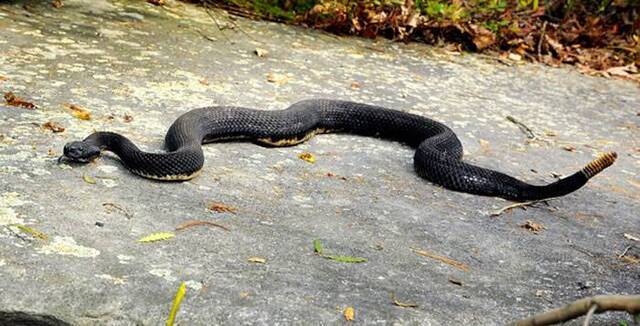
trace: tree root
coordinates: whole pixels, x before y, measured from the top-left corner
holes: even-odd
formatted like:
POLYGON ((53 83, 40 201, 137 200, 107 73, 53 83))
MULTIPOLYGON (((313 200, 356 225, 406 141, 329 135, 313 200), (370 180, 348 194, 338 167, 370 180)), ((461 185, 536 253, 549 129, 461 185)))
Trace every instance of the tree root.
MULTIPOLYGON (((585 298, 575 301, 562 307, 538 314, 528 318, 513 322, 509 325, 516 326, 531 326, 550 325, 570 320, 586 314, 601 313, 608 311, 625 311, 635 316, 640 313, 640 295, 602 295, 585 298)), ((587 325, 590 320, 586 320, 587 325)))

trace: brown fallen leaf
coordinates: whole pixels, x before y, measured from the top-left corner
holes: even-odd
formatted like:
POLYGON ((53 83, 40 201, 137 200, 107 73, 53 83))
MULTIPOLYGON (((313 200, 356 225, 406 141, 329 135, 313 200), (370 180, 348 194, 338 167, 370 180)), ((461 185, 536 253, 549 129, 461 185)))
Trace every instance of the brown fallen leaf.
POLYGON ((0 81, 5 81, 9 79, 10 78, 0 75, 0 81))
POLYGON ((230 231, 230 229, 225 226, 218 224, 214 222, 202 220, 192 220, 183 223, 177 226, 176 226, 175 230, 178 231, 186 229, 192 227, 204 225, 213 226, 220 228, 226 231, 230 231))
POLYGON ((405 308, 414 308, 418 307, 418 305, 414 303, 410 303, 400 302, 396 297, 395 293, 393 293, 391 294, 391 298, 392 300, 394 305, 405 308))
POLYGON ((468 29, 469 34, 471 34, 473 43, 476 47, 479 52, 486 48, 492 45, 496 42, 496 37, 494 33, 486 28, 478 25, 470 24, 468 29))
POLYGON ((66 131, 64 130, 66 129, 59 124, 55 122, 49 121, 42 124, 42 128, 47 129, 55 133, 58 133, 66 131))
POLYGON ((210 82, 205 78, 201 79, 200 78, 199 83, 206 86, 210 85, 210 82))
POLYGON ((229 213, 236 214, 237 208, 223 204, 223 203, 216 202, 212 202, 208 207, 209 210, 214 211, 220 213, 228 212, 229 213))
POLYGON ((82 120, 89 120, 91 119, 91 115, 89 111, 82 107, 78 105, 66 103, 63 105, 67 108, 71 110, 71 114, 75 117, 82 120))
POLYGON ((64 5, 62 1, 63 0, 53 0, 52 2, 52 6, 57 9, 62 8, 64 5))
POLYGON ((409 248, 417 254, 423 256, 437 260, 466 272, 470 272, 470 268, 464 264, 444 256, 439 255, 423 250, 413 248, 409 248))
POLYGON ((523 224, 519 226, 530 231, 535 234, 537 234, 544 229, 546 228, 541 224, 533 222, 533 221, 528 220, 523 224))
POLYGON ((343 312, 343 315, 346 321, 351 321, 355 320, 355 309, 352 307, 346 307, 343 312))
POLYGON ((638 74, 638 69, 634 63, 624 66, 612 67, 605 70, 608 74, 615 76, 633 79, 634 78, 640 78, 638 74))
POLYGON ((128 114, 124 114, 122 118, 125 123, 129 123, 129 122, 133 121, 133 116, 132 116, 128 114))
POLYGON ((36 107, 37 106, 32 103, 27 101, 19 97, 18 97, 11 92, 8 92, 4 94, 4 98, 7 104, 7 105, 26 108, 27 109, 35 109, 36 107))
POLYGON ((633 256, 629 255, 625 255, 625 256, 620 257, 620 259, 627 263, 632 264, 640 264, 640 257, 633 256))
POLYGON ((350 86, 351 89, 355 90, 361 88, 361 87, 360 83, 356 82, 352 82, 350 86))
POLYGON ((267 262, 266 258, 254 256, 255 257, 250 257, 246 260, 249 262, 254 263, 265 264, 267 262))

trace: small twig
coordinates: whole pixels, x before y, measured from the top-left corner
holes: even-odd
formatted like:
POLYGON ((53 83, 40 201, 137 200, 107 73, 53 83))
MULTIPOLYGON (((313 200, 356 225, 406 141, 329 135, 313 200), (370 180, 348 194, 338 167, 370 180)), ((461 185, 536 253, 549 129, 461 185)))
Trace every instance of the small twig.
POLYGON ((529 139, 534 140, 538 138, 531 128, 529 128, 529 127, 512 116, 506 116, 506 119, 511 122, 517 125, 519 128, 529 139))
POLYGON ((198 28, 194 28, 195 31, 200 35, 207 40, 212 42, 216 42, 218 40, 214 38, 207 35, 199 29, 198 28))
POLYGON ((500 209, 490 213, 490 216, 498 216, 502 214, 507 211, 509 211, 515 208, 521 208, 526 209, 526 207, 531 207, 536 204, 542 202, 549 204, 548 203, 546 199, 544 200, 537 200, 525 202, 511 204, 504 207, 500 209))
MULTIPOLYGON (((227 37, 225 33, 223 33, 224 29, 227 29, 221 26, 218 21, 215 17, 210 11, 210 4, 207 2, 205 2, 204 7, 205 11, 207 14, 215 24, 220 32, 222 33, 220 33, 229 43, 233 44, 233 42, 227 37)), ((200 30, 195 29, 198 31, 200 30)))
MULTIPOLYGON (((220 31, 222 32, 223 30, 227 28, 228 27, 221 26, 218 21, 214 16, 210 9, 211 9, 211 5, 207 2, 205 2, 205 10, 206 12, 215 23, 220 31)), ((246 36, 253 41, 258 42, 258 41, 241 28, 234 22, 230 20, 229 20, 232 27, 231 29, 236 29, 238 30, 246 36)), ((231 43, 232 43, 228 38, 226 39, 231 43)))
POLYGON ((625 256, 628 251, 633 247, 631 246, 627 246, 623 251, 622 253, 618 255, 618 258, 621 258, 625 256))
POLYGON ((28 242, 29 240, 25 237, 18 233, 13 230, 12 227, 14 225, 8 225, 4 227, 9 230, 14 236, 23 241, 28 242))
POLYGON ((537 47, 537 53, 538 61, 541 61, 541 56, 542 42, 545 36, 547 24, 547 21, 544 21, 543 26, 541 32, 540 38, 537 47))
POLYGON ((418 249, 414 248, 410 248, 413 252, 419 255, 433 259, 434 259, 452 266, 461 270, 465 272, 469 272, 470 268, 466 265, 465 264, 444 256, 438 255, 425 250, 418 249))
POLYGON ((188 221, 179 225, 174 229, 177 231, 184 230, 184 229, 196 226, 203 225, 208 225, 217 227, 229 232, 230 230, 229 228, 223 225, 213 222, 209 221, 195 220, 193 221, 188 221))
POLYGON ((510 324, 514 326, 537 326, 550 325, 567 321, 589 313, 591 309, 595 306, 593 313, 600 313, 608 311, 625 311, 633 315, 640 313, 640 295, 631 295, 627 296, 621 295, 602 295, 585 298, 575 301, 562 307, 558 308, 523 319, 510 324))
POLYGON ((594 314, 598 307, 595 303, 594 305, 592 305, 585 317, 585 319, 583 323, 583 326, 589 326, 591 320, 594 314))
POLYGON ((126 209, 114 203, 107 202, 102 204, 102 206, 109 212, 113 210, 111 209, 114 209, 121 212, 127 219, 131 219, 133 216, 133 214, 131 213, 126 209))

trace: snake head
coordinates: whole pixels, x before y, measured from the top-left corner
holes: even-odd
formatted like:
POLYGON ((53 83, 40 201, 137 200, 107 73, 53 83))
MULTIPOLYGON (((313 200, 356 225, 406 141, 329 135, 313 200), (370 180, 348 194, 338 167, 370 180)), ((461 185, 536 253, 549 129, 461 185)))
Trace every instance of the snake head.
POLYGON ((87 163, 96 158, 100 155, 101 151, 98 146, 81 141, 68 142, 64 147, 64 153, 62 157, 61 156, 59 160, 60 162, 63 158, 70 162, 83 163, 87 163))

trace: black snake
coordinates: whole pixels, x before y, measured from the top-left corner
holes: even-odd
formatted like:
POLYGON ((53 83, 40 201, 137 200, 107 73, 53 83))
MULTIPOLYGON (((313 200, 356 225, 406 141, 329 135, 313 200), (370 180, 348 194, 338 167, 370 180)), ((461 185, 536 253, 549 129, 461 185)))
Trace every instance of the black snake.
POLYGON ((414 165, 418 174, 429 181, 449 189, 478 195, 499 197, 515 201, 535 200, 565 195, 580 188, 591 178, 612 164, 617 157, 615 152, 603 154, 576 173, 547 185, 538 186, 525 183, 505 174, 466 163, 462 159, 463 149, 460 141, 451 129, 436 121, 420 116, 390 109, 359 103, 335 100, 313 99, 295 103, 285 110, 267 111, 236 107, 209 107, 192 110, 179 117, 171 126, 165 137, 166 153, 153 153, 143 152, 126 137, 112 132, 95 132, 82 141, 71 142, 65 145, 63 158, 75 162, 87 162, 99 156, 102 150, 113 151, 132 172, 146 178, 165 180, 188 180, 197 175, 203 167, 204 157, 201 144, 217 141, 245 139, 273 146, 283 146, 294 145, 305 141, 317 133, 340 132, 385 138, 405 143, 415 148, 414 165))

